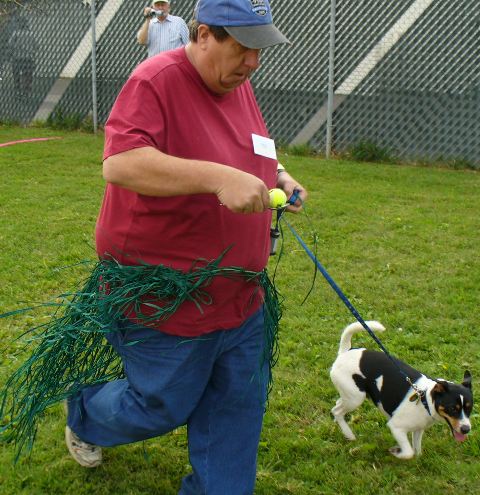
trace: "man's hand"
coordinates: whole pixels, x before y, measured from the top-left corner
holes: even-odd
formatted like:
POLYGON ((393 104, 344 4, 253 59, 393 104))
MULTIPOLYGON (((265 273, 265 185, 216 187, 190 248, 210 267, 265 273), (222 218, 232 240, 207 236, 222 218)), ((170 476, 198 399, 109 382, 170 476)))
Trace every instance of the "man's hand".
POLYGON ((246 214, 253 213, 260 213, 266 211, 269 206, 269 195, 267 187, 262 180, 253 175, 231 167, 222 167, 219 176, 220 183, 217 187, 215 192, 221 204, 225 206, 235 213, 242 213, 246 214))
POLYGON ((295 213, 299 212, 303 206, 303 202, 307 199, 308 194, 304 187, 293 179, 288 172, 284 171, 278 174, 277 181, 277 187, 283 190, 286 194, 288 200, 296 190, 298 193, 298 197, 294 204, 287 207, 287 211, 295 213))

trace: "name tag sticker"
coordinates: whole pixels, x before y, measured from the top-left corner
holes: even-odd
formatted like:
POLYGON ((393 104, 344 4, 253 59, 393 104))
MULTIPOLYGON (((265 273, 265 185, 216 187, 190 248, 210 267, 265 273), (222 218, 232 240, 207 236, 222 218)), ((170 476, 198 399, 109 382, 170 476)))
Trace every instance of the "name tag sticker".
POLYGON ((266 137, 260 136, 252 133, 252 137, 254 152, 255 154, 276 160, 277 158, 274 140, 266 137))

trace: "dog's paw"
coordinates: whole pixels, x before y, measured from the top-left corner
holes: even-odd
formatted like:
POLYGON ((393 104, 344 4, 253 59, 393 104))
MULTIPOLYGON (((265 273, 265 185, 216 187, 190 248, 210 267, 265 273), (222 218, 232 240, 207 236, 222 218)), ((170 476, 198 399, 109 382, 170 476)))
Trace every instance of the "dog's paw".
POLYGON ((410 459, 414 457, 414 453, 412 452, 403 452, 401 448, 398 446, 396 446, 389 449, 389 452, 396 457, 400 459, 410 459))

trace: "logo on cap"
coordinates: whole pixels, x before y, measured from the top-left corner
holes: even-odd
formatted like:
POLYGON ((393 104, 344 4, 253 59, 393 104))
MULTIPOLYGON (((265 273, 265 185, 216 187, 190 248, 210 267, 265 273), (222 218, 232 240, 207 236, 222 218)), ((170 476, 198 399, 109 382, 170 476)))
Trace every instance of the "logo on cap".
POLYGON ((268 8, 266 4, 265 0, 250 0, 250 2, 252 6, 252 12, 256 14, 256 15, 263 16, 267 15, 268 11, 268 8))

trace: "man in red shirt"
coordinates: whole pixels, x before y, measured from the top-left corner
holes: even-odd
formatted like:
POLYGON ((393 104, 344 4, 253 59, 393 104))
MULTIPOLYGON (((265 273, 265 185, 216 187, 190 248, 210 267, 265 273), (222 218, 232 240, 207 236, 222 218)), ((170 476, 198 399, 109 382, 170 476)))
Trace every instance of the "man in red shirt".
MULTIPOLYGON (((269 188, 281 187, 289 197, 297 189, 300 198, 288 209, 296 213, 306 198, 306 190, 284 170, 278 173, 275 151, 253 93, 249 78, 260 65, 260 50, 289 40, 273 25, 268 0, 198 0, 190 32, 190 44, 140 63, 121 91, 107 121, 103 171, 107 184, 96 230, 97 252, 101 259, 114 259, 122 265, 162 265, 187 273, 198 260, 215 260, 224 253, 221 264, 261 273, 267 264, 270 245, 269 188)), ((262 294, 253 280, 217 276, 207 288, 209 302, 200 308, 197 300, 187 300, 167 319, 143 325, 141 317, 166 303, 152 296, 141 308, 130 308, 124 320, 112 322, 112 331, 107 338, 122 358, 126 378, 85 388, 69 401, 66 438, 70 453, 82 466, 95 467, 102 461, 100 446, 112 446, 156 437, 186 423, 188 430, 189 454, 193 472, 183 479, 180 494, 253 494, 256 469, 256 457, 266 399, 269 364, 264 358, 266 343, 262 294)))

